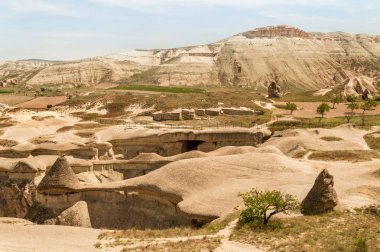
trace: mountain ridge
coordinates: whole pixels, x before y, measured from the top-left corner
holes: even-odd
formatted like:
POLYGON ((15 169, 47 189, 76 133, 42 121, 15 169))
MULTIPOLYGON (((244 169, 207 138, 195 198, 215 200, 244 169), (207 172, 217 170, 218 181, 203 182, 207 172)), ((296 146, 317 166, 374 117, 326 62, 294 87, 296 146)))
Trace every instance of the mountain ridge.
MULTIPOLYGON (((209 85, 249 87, 259 90, 265 89, 271 80, 275 80, 286 90, 314 90, 339 85, 356 76, 365 76, 373 79, 373 85, 378 86, 377 82, 380 70, 380 35, 354 34, 342 32, 323 33, 319 32, 307 32, 295 27, 283 25, 258 28, 237 34, 223 40, 209 44, 168 49, 141 49, 74 61, 54 63, 46 62, 40 66, 30 78, 22 78, 22 70, 19 78, 21 83, 28 85, 54 84, 59 85, 95 85, 102 82, 133 83, 153 84, 168 86, 186 86, 209 85)), ((4 70, 4 63, 0 68, 0 78, 7 78, 6 73, 9 69, 4 70)), ((12 79, 18 74, 14 73, 12 79)))

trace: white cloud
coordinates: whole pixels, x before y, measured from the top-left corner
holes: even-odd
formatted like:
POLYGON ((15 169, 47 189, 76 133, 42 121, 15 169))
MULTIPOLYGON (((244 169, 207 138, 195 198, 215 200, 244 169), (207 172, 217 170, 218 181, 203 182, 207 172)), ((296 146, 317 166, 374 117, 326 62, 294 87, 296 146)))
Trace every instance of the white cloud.
POLYGON ((196 7, 225 6, 240 8, 253 8, 271 6, 289 5, 310 6, 328 6, 339 5, 343 4, 343 0, 316 0, 312 1, 308 0, 91 0, 91 1, 99 3, 110 6, 115 6, 148 11, 157 10, 164 10, 168 8, 183 7, 196 7))

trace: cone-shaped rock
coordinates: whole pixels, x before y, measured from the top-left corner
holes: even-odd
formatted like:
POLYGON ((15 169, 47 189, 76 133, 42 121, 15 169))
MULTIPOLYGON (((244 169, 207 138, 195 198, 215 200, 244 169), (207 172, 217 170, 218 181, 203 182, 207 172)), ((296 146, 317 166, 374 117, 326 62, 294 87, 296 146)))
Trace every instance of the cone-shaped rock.
POLYGON ((334 188, 333 189, 334 183, 333 177, 325 168, 317 177, 314 184, 312 188, 303 201, 301 205, 301 212, 306 215, 319 214, 327 212, 332 211, 337 204, 337 194, 334 188))
POLYGON ((50 169, 46 174, 38 186, 37 189, 39 192, 44 193, 58 195, 76 191, 81 188, 78 178, 69 165, 65 157, 59 157, 50 169))

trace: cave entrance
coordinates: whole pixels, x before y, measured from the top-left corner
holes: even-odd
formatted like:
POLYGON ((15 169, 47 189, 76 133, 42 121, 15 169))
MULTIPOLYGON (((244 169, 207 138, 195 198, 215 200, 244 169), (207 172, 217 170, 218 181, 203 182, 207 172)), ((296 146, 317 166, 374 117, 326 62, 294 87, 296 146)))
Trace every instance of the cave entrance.
POLYGON ((184 141, 183 148, 183 152, 187 152, 191 151, 198 150, 198 146, 203 143, 204 143, 204 141, 192 140, 186 140, 188 141, 184 141))

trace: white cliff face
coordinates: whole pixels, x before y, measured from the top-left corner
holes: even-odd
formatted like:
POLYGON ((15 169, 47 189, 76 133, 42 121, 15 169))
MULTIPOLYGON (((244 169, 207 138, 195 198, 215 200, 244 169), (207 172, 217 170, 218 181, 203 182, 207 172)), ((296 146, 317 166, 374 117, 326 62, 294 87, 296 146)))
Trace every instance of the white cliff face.
MULTIPOLYGON (((123 80, 130 80, 134 74, 144 76, 144 84, 172 85, 174 86, 217 85, 249 86, 264 91, 272 79, 282 86, 284 91, 303 90, 315 90, 341 84, 354 76, 366 76, 377 79, 380 71, 379 59, 380 55, 380 36, 366 35, 355 35, 341 32, 331 33, 308 33, 296 28, 285 26, 260 28, 236 35, 213 44, 171 49, 143 50, 137 50, 73 62, 63 62, 55 64, 41 65, 29 77, 24 79, 29 85, 52 84, 70 84, 95 85, 102 82, 113 82, 123 80)), ((2 67, 0 64, 0 77, 2 67)))

